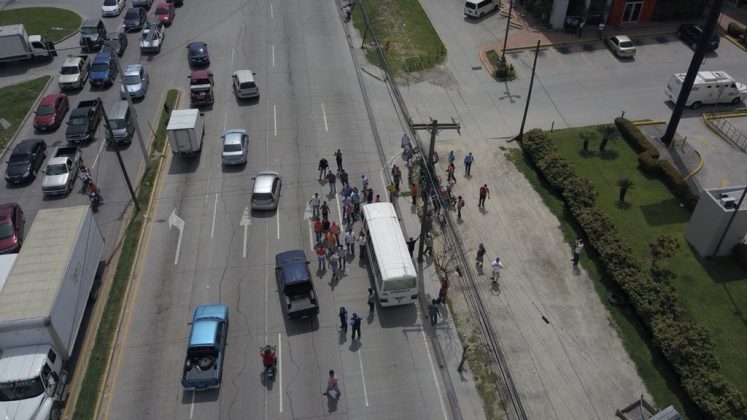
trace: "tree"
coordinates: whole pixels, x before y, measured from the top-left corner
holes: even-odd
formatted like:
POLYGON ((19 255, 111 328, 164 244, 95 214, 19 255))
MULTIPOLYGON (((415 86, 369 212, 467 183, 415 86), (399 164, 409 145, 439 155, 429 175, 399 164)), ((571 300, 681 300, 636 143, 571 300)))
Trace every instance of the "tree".
POLYGON ((628 178, 623 178, 618 181, 618 186, 620 187, 619 196, 619 201, 621 202, 625 202, 625 197, 628 190, 633 188, 635 186, 634 185, 633 181, 628 178))
POLYGON ((593 136, 591 132, 585 131, 581 133, 580 132, 579 137, 583 143, 583 148, 584 152, 588 152, 589 150, 589 143, 593 136))
POLYGON ((618 130, 614 125, 610 124, 599 126, 598 130, 602 136, 602 139, 599 148, 599 152, 604 152, 608 142, 617 138, 619 134, 618 130))
POLYGON ((657 264, 661 259, 671 258, 680 247, 679 241, 675 238, 664 234, 658 236, 654 242, 649 244, 650 253, 652 261, 652 270, 657 270, 657 264))

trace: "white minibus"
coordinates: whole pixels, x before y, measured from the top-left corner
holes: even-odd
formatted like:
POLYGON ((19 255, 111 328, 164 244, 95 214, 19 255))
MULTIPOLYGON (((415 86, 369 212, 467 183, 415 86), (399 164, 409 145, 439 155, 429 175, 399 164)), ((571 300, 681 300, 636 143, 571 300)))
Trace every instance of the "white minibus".
POLYGON ((469 17, 480 18, 496 9, 500 7, 500 0, 466 0, 464 7, 464 14, 469 17))

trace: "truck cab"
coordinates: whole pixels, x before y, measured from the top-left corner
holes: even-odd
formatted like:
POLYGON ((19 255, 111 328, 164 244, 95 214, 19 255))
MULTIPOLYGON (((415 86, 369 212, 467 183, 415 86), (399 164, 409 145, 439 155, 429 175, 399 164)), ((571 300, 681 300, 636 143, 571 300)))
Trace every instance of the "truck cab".
POLYGON ((189 77, 190 81, 190 95, 191 105, 195 106, 206 105, 214 104, 214 96, 213 91, 214 81, 212 72, 209 70, 196 70, 191 72, 189 77))
POLYGON ((319 304, 308 266, 309 263, 302 250, 294 250, 280 253, 276 255, 276 267, 275 271, 281 294, 281 299, 283 302, 283 308, 289 318, 296 318, 314 316, 319 313, 319 304))
POLYGON ((192 326, 188 343, 186 359, 183 371, 182 384, 185 389, 201 390, 219 388, 222 376, 222 370, 228 325, 228 306, 221 304, 214 305, 201 305, 196 307, 193 315, 192 326))
POLYGON ((80 30, 80 37, 79 44, 82 49, 87 52, 95 51, 102 47, 107 33, 106 28, 102 20, 98 18, 89 18, 84 20, 80 30))
POLYGON ((49 345, 32 346, 12 348, 4 350, 0 359, 0 412, 7 418, 20 420, 56 418, 53 413, 58 414, 64 395, 67 373, 63 371, 63 361, 49 345))
POLYGON ((60 70, 60 75, 58 81, 60 90, 73 90, 82 88, 88 79, 90 68, 90 61, 87 55, 80 55, 78 56, 68 56, 65 60, 60 70))
POLYGON ((105 49, 96 54, 90 68, 89 82, 92 88, 101 88, 113 85, 115 79, 118 73, 118 69, 111 50, 105 49))

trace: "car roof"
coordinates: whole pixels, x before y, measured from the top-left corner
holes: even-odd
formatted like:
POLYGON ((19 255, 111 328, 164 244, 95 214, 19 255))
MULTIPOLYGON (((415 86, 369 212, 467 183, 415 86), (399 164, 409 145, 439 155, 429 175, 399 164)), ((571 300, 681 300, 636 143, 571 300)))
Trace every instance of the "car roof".
POLYGON ((223 133, 223 144, 240 144, 241 137, 247 134, 245 129, 230 129, 223 133))
POLYGON ((628 36, 624 35, 615 35, 614 38, 621 42, 626 41, 631 41, 631 40, 628 36))
POLYGON ((195 49, 199 49, 205 47, 206 47, 207 44, 204 42, 200 41, 196 41, 188 44, 187 46, 190 50, 195 49))
POLYGON ((45 142, 44 140, 39 138, 34 138, 32 139, 27 139, 23 140, 16 145, 12 153, 29 153, 33 148, 36 144, 45 142))
POLYGON ((212 72, 208 70, 196 70, 191 72, 190 78, 195 79, 205 79, 212 75, 212 72))
POLYGON ((214 344, 214 338, 221 321, 227 320, 228 314, 228 309, 227 305, 217 304, 219 305, 201 305, 196 307, 193 316, 192 330, 190 337, 189 346, 209 345, 214 344))
POLYGON ((135 12, 139 14, 142 13, 137 9, 143 9, 139 7, 132 7, 127 9, 126 14, 129 14, 135 12))
POLYGON ((279 178, 279 173, 272 171, 264 171, 256 174, 254 182, 253 192, 270 192, 271 190, 274 179, 279 178))
POLYGON ((139 75, 140 70, 144 67, 140 64, 129 64, 131 65, 127 65, 127 66, 124 71, 123 70, 124 75, 139 75))
POLYGON ((98 25, 101 20, 102 19, 94 18, 88 18, 83 21, 82 27, 94 27, 98 25))
POLYGON ((233 73, 233 75, 237 78, 240 83, 247 82, 254 82, 254 76, 252 71, 250 70, 239 70, 233 73))
POLYGON ((290 250, 275 255, 276 266, 282 268, 282 280, 285 286, 297 283, 310 281, 311 279, 310 273, 307 266, 307 260, 303 250, 290 250))
POLYGON ((107 61, 111 59, 112 57, 112 51, 105 49, 100 50, 95 56, 93 61, 95 62, 100 61, 107 61))
POLYGON ((8 203, 0 205, 0 223, 2 223, 6 222, 10 220, 11 211, 15 208, 19 208, 20 206, 16 203, 8 203))
POLYGON ((51 94, 44 97, 40 100, 39 105, 53 105, 60 94, 59 93, 57 94, 51 94))

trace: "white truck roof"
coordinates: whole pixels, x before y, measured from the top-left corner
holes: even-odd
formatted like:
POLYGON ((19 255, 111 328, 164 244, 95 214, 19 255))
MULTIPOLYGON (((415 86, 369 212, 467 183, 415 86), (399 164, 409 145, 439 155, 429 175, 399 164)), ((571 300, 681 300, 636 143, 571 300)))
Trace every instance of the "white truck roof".
MULTIPOLYGON (((725 82, 727 83, 734 82, 734 79, 725 72, 723 71, 699 71, 694 83, 695 85, 699 84, 719 82, 725 82)), ((675 73, 674 75, 681 83, 685 80, 686 73, 675 73)))
POLYGON ((20 34, 26 36, 26 32, 25 28, 23 24, 14 24, 10 25, 0 26, 0 37, 11 36, 20 34))
POLYGON ((0 290, 1 290, 13 266, 18 254, 5 254, 0 256, 0 290))
POLYGON ((198 109, 185 109, 181 110, 173 110, 171 114, 167 128, 167 130, 174 130, 195 128, 197 120, 200 117, 198 109))
POLYGON ((80 61, 82 61, 82 58, 75 56, 68 56, 65 60, 62 67, 78 67, 80 61))
POLYGON ((0 293, 0 323, 17 320, 41 318, 49 315, 59 292, 70 257, 73 252, 89 206, 76 206, 76 207, 42 210, 38 212, 23 246, 23 251, 18 257, 0 293))

